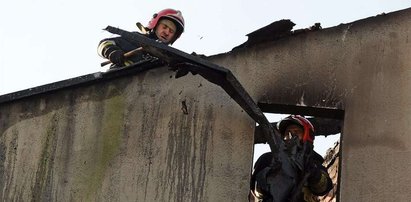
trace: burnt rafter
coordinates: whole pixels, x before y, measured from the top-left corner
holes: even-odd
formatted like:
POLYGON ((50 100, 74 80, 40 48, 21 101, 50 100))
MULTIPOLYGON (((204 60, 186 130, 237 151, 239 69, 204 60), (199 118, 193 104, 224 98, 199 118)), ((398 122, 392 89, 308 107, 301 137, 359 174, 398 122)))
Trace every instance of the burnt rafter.
POLYGON ((157 41, 148 38, 138 33, 130 32, 110 26, 104 29, 111 33, 120 35, 131 42, 142 46, 143 50, 167 63, 172 68, 177 71, 176 77, 184 76, 189 72, 200 75, 210 82, 222 87, 229 96, 239 104, 247 113, 251 117, 262 127, 263 133, 273 153, 277 154, 281 143, 280 136, 267 119, 261 110, 258 106, 232 73, 230 70, 212 63, 196 56, 191 55, 157 41))

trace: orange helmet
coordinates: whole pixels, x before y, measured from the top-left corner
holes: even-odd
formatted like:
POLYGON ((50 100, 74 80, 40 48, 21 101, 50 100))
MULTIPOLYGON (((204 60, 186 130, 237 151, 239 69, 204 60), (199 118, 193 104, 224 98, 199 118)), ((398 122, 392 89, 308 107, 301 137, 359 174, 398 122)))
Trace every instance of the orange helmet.
POLYGON ((285 131, 288 126, 292 124, 296 124, 302 127, 303 127, 304 133, 303 138, 303 142, 309 141, 309 142, 313 143, 314 137, 314 128, 310 121, 304 117, 300 115, 291 115, 283 119, 277 123, 277 128, 283 136, 285 132, 285 131))
POLYGON ((181 35, 184 31, 184 19, 182 15, 181 11, 168 8, 160 11, 159 12, 154 14, 152 19, 149 22, 147 26, 148 29, 153 30, 157 25, 160 19, 165 18, 169 19, 169 20, 173 21, 177 28, 174 39, 171 42, 171 44, 181 36, 181 35))

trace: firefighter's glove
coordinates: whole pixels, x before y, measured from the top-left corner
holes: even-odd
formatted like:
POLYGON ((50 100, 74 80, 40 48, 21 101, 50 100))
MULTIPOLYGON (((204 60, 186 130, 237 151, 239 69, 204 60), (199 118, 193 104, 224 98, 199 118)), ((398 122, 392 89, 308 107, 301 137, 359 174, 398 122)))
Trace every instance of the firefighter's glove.
POLYGON ((118 66, 124 66, 125 57, 124 56, 124 51, 120 50, 116 50, 112 51, 108 56, 108 59, 114 64, 118 66))
POLYGON ((310 165, 308 169, 310 173, 309 172, 309 176, 307 180, 308 184, 315 184, 317 183, 321 180, 322 176, 322 171, 320 167, 319 167, 314 163, 310 163, 310 165))

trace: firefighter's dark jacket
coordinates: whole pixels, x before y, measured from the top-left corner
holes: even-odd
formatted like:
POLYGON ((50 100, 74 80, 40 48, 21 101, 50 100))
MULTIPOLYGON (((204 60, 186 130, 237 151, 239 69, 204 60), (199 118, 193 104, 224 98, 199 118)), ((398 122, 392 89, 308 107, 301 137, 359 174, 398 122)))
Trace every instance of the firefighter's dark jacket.
MULTIPOLYGON (((332 181, 330 178, 326 168, 322 164, 324 161, 323 157, 314 151, 312 151, 310 160, 312 164, 315 164, 315 169, 319 170, 307 170, 300 174, 300 181, 302 181, 305 175, 309 172, 316 173, 317 176, 310 180, 306 180, 301 190, 297 190, 296 193, 290 193, 290 200, 294 194, 297 194, 297 201, 309 201, 303 198, 307 198, 307 194, 315 196, 321 196, 327 193, 333 188, 332 181)), ((260 171, 269 166, 272 160, 273 156, 272 152, 267 152, 259 157, 254 166, 254 170, 251 177, 250 186, 251 191, 259 191, 263 197, 262 201, 272 201, 271 196, 268 196, 270 191, 264 190, 264 187, 258 187, 257 176, 260 171), (264 198, 268 198, 270 200, 264 200, 264 198)), ((298 187, 297 183, 294 187, 298 187)))
MULTIPOLYGON (((122 37, 114 37, 112 38, 107 38, 100 41, 98 46, 97 51, 100 56, 106 58, 107 60, 110 54, 110 53, 116 50, 120 50, 124 51, 124 53, 134 50, 137 48, 141 47, 141 45, 134 42, 128 40, 122 37)), ((136 54, 131 57, 127 58, 124 65, 127 66, 141 61, 147 59, 148 55, 149 54, 140 53, 142 54, 136 54)), ((152 39, 157 40, 157 38, 154 32, 148 32, 150 33, 144 34, 144 35, 152 39)))

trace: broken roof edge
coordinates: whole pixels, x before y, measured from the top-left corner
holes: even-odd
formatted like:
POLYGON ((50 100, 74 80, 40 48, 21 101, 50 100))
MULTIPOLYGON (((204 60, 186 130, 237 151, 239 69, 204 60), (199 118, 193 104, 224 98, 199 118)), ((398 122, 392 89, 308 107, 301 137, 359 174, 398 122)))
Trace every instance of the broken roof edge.
POLYGON ((311 31, 316 31, 322 29, 320 23, 316 23, 312 26, 308 28, 295 30, 293 32, 293 29, 296 24, 289 19, 283 19, 278 21, 273 22, 270 24, 250 33, 246 35, 248 37, 247 41, 240 45, 233 48, 232 51, 234 50, 248 47, 267 42, 274 41, 294 35, 311 31))
POLYGON ((42 94, 60 89, 66 88, 72 86, 76 86, 82 84, 88 83, 100 79, 98 78, 102 78, 102 74, 101 72, 97 72, 95 73, 89 74, 64 80, 59 81, 26 89, 6 94, 2 95, 0 95, 0 104, 2 104, 13 101, 37 95, 42 94))
MULTIPOLYGON (((250 47, 267 42, 275 41, 289 37, 313 32, 334 29, 338 29, 345 26, 350 25, 350 26, 370 22, 370 21, 383 19, 389 16, 398 15, 407 10, 411 10, 411 7, 403 9, 386 13, 385 12, 350 22, 345 23, 341 23, 337 25, 328 27, 323 29, 320 22, 315 23, 311 27, 292 30, 295 25, 290 19, 283 19, 272 23, 268 25, 254 31, 245 35, 249 37, 247 41, 237 46, 233 47, 231 51, 227 52, 228 53, 235 50, 250 47)), ((227 53, 220 53, 212 56, 222 55, 227 53)))
POLYGON ((160 63, 148 63, 150 64, 143 65, 136 67, 125 67, 107 71, 108 72, 97 72, 84 75, 63 80, 22 90, 6 94, 0 95, 0 105, 3 104, 14 101, 38 95, 45 94, 55 91, 68 88, 73 88, 77 87, 91 84, 104 81, 112 80, 112 79, 134 75, 146 70, 164 66, 164 64, 160 63))

